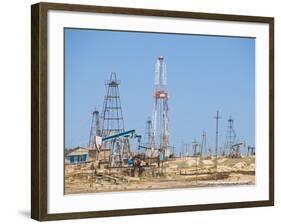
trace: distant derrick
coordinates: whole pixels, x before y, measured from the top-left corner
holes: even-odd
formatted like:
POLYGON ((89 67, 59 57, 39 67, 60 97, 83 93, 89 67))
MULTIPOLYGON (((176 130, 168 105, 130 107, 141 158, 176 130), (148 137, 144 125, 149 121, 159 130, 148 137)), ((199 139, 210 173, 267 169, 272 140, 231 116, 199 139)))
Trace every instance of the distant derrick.
POLYGON ((97 148, 97 142, 96 140, 97 136, 101 136, 101 132, 100 121, 99 111, 96 109, 92 112, 92 121, 91 125, 90 134, 89 140, 88 147, 94 149, 92 148, 97 148))
POLYGON ((227 152, 230 156, 233 152, 232 147, 233 144, 234 146, 236 139, 236 133, 234 129, 234 121, 231 116, 230 116, 228 120, 227 132, 226 137, 225 148, 224 146, 225 150, 222 153, 222 155, 225 155, 227 152))
POLYGON ((145 123, 146 123, 145 126, 145 131, 144 135, 143 144, 145 147, 150 147, 151 143, 151 139, 152 133, 151 135, 152 127, 152 122, 150 118, 148 118, 145 123))
POLYGON ((223 150, 222 155, 234 158, 238 158, 241 157, 241 148, 246 146, 244 145, 246 145, 245 141, 239 141, 238 142, 236 133, 234 129, 234 121, 231 116, 230 116, 228 120, 227 120, 228 122, 226 138, 225 145, 223 148, 223 150))

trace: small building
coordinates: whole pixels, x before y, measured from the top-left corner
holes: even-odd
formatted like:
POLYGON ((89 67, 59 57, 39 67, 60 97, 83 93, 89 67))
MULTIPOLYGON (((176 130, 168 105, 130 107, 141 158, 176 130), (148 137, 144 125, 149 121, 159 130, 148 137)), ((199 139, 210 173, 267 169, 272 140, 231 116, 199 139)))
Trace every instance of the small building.
POLYGON ((80 147, 76 147, 66 154, 66 159, 70 164, 74 164, 86 162, 89 160, 89 150, 86 148, 80 147))
POLYGON ((76 164, 94 161, 107 162, 109 162, 111 155, 111 150, 109 149, 102 149, 98 150, 96 149, 92 149, 81 147, 78 147, 71 149, 67 152, 65 156, 66 162, 72 164, 76 164))

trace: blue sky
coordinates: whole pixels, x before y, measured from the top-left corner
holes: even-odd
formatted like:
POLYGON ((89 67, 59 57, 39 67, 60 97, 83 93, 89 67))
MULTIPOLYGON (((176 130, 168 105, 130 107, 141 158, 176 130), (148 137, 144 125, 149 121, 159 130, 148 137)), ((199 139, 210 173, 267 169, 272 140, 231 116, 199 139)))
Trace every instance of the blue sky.
POLYGON ((211 36, 163 34, 152 33, 70 29, 66 28, 65 33, 65 147, 71 147, 87 145, 91 121, 91 112, 95 108, 102 109, 105 92, 104 81, 110 78, 110 72, 116 72, 117 76, 121 83, 119 87, 126 130, 135 129, 140 134, 144 134, 145 120, 152 114, 153 98, 154 67, 158 56, 163 55, 166 61, 169 96, 170 144, 176 147, 176 151, 180 151, 183 143, 191 144, 194 139, 200 140, 203 129, 207 132, 207 145, 214 148, 215 144, 215 114, 218 109, 222 118, 219 124, 219 145, 223 144, 226 136, 227 120, 231 114, 234 120, 234 127, 238 138, 246 141, 247 145, 255 145, 255 39, 249 38, 211 36))

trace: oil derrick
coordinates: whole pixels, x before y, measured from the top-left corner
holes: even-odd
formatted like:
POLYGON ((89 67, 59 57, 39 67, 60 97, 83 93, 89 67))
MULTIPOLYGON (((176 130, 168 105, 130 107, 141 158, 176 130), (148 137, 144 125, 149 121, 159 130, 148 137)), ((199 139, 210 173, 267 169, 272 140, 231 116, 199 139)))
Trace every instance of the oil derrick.
POLYGON ((236 134, 234 130, 234 121, 230 115, 228 122, 226 138, 225 146, 223 151, 223 155, 225 155, 227 152, 229 156, 234 156, 235 153, 236 155, 236 152, 234 152, 233 145, 235 144, 236 140, 236 134))
POLYGON ((200 156, 201 146, 199 142, 194 139, 192 142, 193 157, 194 156, 200 156))
POLYGON ((200 148, 200 156, 203 156, 204 153, 207 153, 206 137, 206 132, 204 131, 203 130, 202 136, 200 148))
MULTIPOLYGON (((119 90, 120 81, 117 80, 116 73, 112 72, 110 76, 110 79, 105 82, 106 88, 106 94, 104 100, 102 115, 102 134, 101 132, 102 137, 105 137, 123 132, 124 132, 124 123, 119 90)), ((111 163, 121 164, 123 162, 119 161, 119 160, 128 154, 129 148, 129 144, 128 140, 123 139, 122 141, 120 140, 116 145, 116 140, 108 141, 104 146, 104 147, 112 149, 112 160, 115 160, 111 163)))
POLYGON ((145 155, 145 156, 149 157, 149 158, 153 156, 152 154, 151 143, 151 136, 152 126, 152 122, 150 118, 148 118, 145 123, 144 137, 142 141, 142 145, 138 147, 140 148, 138 149, 144 149, 145 155))
POLYGON ((151 148, 151 134, 152 122, 150 118, 148 118, 145 125, 145 131, 144 136, 143 145, 148 148, 151 148))
POLYGON ((152 126, 151 145, 152 151, 159 150, 160 155, 163 160, 169 157, 169 148, 168 150, 169 142, 169 129, 168 124, 169 126, 168 113, 168 95, 167 82, 166 65, 164 61, 164 57, 160 56, 157 60, 155 67, 154 95, 154 104, 152 118, 152 126))
POLYGON ((97 137, 100 137, 101 135, 100 119, 99 112, 96 108, 92 113, 92 121, 91 125, 89 141, 88 146, 90 148, 99 148, 97 141, 97 137))
POLYGON ((110 80, 105 81, 106 89, 106 95, 104 101, 103 109, 102 114, 102 136, 104 137, 122 132, 124 132, 124 124, 122 110, 121 105, 121 101, 120 97, 119 90, 120 81, 116 79, 116 73, 111 73, 110 80))

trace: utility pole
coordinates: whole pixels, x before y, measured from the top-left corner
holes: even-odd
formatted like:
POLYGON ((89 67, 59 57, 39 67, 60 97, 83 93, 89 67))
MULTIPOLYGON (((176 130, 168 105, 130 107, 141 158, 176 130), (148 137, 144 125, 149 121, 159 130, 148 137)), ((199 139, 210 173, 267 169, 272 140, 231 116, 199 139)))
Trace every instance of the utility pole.
POLYGON ((215 117, 214 117, 216 120, 216 134, 215 149, 215 162, 216 174, 217 172, 217 166, 218 150, 218 127, 219 119, 221 119, 221 117, 219 117, 219 112, 218 110, 215 117))
POLYGON ((200 156, 203 157, 203 154, 206 153, 206 132, 204 131, 203 130, 201 142, 200 152, 200 156))

